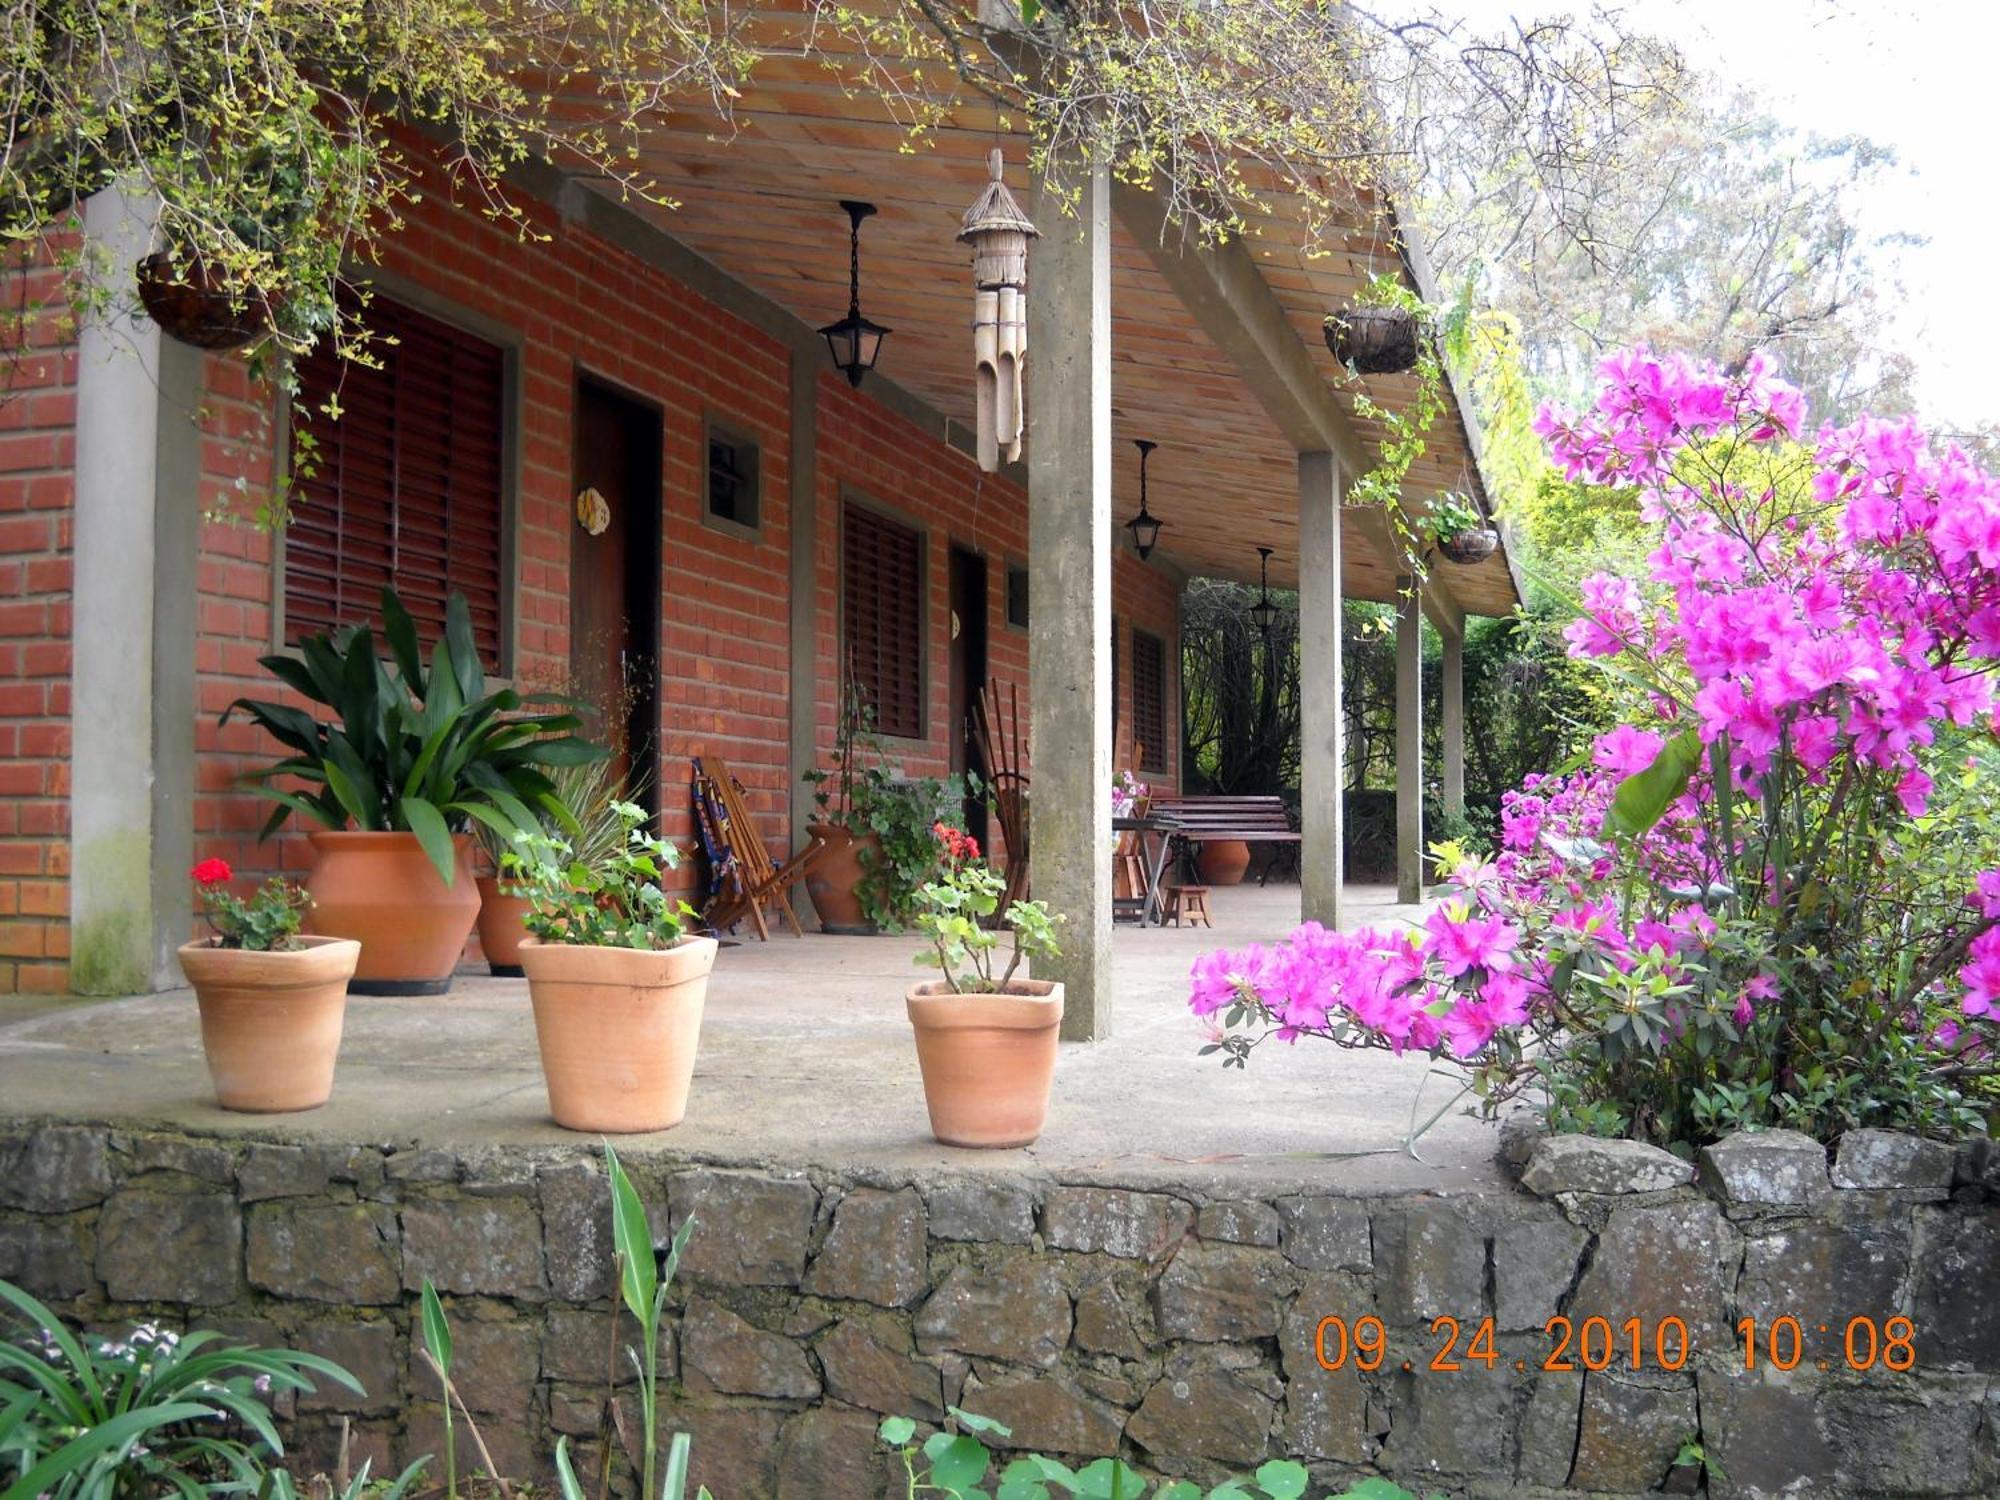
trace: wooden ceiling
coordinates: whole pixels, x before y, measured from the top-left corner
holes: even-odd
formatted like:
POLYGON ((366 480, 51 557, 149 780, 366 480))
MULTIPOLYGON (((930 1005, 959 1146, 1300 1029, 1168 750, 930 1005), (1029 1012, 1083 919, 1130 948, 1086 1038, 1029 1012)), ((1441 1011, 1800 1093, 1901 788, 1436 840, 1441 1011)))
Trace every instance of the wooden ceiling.
MULTIPOLYGON (((847 309, 847 221, 837 201, 864 198, 878 207, 861 231, 862 311, 892 329, 876 368, 967 428, 973 423, 969 251, 955 240, 961 216, 985 182, 985 155, 1001 145, 1017 197, 1030 209, 1024 137, 999 132, 984 102, 957 107, 946 125, 914 140, 877 97, 848 90, 818 58, 766 55, 724 125, 705 104, 658 116, 645 141, 643 169, 677 206, 636 205, 671 235, 812 326, 833 321, 847 309)), ((1165 524, 1158 552, 1191 574, 1256 580, 1258 545, 1272 546, 1271 583, 1296 585, 1296 454, 1227 357, 1202 333, 1142 247, 1114 216, 1112 309, 1115 518, 1121 521, 1138 506, 1137 438, 1158 442, 1149 467, 1149 507, 1165 524)), ((1247 245, 1328 387, 1350 408, 1354 383, 1325 347, 1321 321, 1374 272, 1401 267, 1386 221, 1357 204, 1356 227, 1309 258, 1287 201, 1274 196, 1271 215, 1255 224, 1247 245)), ((1439 490, 1477 485, 1466 431, 1454 410, 1437 424, 1406 485, 1406 499, 1418 507, 1439 490)), ((1379 532, 1350 514, 1343 528, 1345 588, 1350 597, 1390 601, 1397 571, 1379 532)), ((1515 606, 1515 584, 1503 555, 1482 565, 1434 569, 1460 607, 1473 614, 1505 614, 1515 606)), ((1399 376, 1366 378, 1367 395, 1391 408, 1411 399, 1412 381, 1399 376)), ((796 14, 759 11, 756 26, 775 39, 796 14)), ((1351 419, 1364 452, 1372 454, 1381 436, 1374 423, 1351 419)))

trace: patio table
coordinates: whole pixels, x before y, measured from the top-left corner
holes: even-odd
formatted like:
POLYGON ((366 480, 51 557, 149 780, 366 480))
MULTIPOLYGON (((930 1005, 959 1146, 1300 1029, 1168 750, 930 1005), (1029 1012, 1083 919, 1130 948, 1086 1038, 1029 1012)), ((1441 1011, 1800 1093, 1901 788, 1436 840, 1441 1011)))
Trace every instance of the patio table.
POLYGON ((1173 846, 1182 835, 1183 823, 1168 814, 1154 813, 1144 817, 1113 817, 1113 830, 1118 833, 1133 832, 1139 835, 1142 850, 1148 851, 1149 862, 1146 868, 1146 889, 1140 901, 1139 925, 1165 925, 1160 899, 1160 883, 1173 846), (1148 842, 1157 837, 1157 850, 1153 850, 1148 842))

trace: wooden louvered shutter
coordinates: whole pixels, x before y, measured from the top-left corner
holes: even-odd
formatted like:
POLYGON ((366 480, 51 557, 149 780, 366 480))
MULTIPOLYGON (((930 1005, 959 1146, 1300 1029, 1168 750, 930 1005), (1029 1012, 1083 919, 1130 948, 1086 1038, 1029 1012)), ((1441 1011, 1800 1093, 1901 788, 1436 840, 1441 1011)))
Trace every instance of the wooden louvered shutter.
POLYGON ((442 633, 446 598, 454 589, 467 595, 480 656, 489 670, 502 668, 505 353, 499 346, 380 296, 365 310, 379 369, 340 359, 325 340, 300 362, 294 423, 314 440, 307 473, 299 474, 294 515, 285 537, 285 623, 288 642, 342 625, 378 622, 382 586, 394 586, 428 644, 442 633), (340 408, 338 421, 322 413, 330 399, 340 408))
POLYGON ((845 651, 850 680, 872 712, 878 733, 917 739, 923 735, 921 620, 922 535, 863 507, 848 505, 843 519, 843 610, 845 651))
POLYGON ((1141 747, 1141 770, 1163 771, 1167 764, 1165 694, 1165 643, 1158 637, 1134 629, 1132 636, 1132 678, 1134 733, 1141 747))

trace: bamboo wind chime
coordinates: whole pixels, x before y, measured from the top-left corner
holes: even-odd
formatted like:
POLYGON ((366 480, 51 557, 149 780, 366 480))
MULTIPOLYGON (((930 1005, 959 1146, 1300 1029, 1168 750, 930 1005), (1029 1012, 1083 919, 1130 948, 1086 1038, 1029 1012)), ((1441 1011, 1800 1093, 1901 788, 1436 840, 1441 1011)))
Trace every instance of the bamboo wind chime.
POLYGON ((983 472, 997 472, 1005 462, 1019 461, 1025 427, 1023 371, 1027 350, 1026 297, 1028 241, 1040 233, 1019 207, 1003 181, 1003 154, 997 147, 989 155, 990 181, 964 217, 958 239, 972 246, 975 293, 974 339, 976 372, 977 460, 983 472))

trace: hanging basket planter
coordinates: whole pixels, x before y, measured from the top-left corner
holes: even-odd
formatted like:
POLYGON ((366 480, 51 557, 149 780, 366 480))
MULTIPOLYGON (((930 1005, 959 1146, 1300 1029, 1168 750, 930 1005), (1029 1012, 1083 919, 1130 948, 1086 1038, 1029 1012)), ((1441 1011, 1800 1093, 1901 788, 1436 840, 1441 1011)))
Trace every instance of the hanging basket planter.
POLYGON ((173 255, 160 250, 139 261, 136 271, 137 290, 148 314, 164 333, 183 343, 207 350, 231 350, 249 343, 270 330, 272 309, 269 301, 258 295, 246 297, 226 287, 198 256, 186 256, 178 266, 173 255))
POLYGON ((1490 528, 1472 528, 1441 538, 1437 542, 1438 551, 1447 561, 1462 565, 1478 564, 1495 554, 1499 544, 1498 532, 1490 528))
POLYGON ((1328 316, 1324 325, 1327 344, 1336 357, 1362 374, 1386 374, 1407 371, 1416 364, 1421 331, 1418 313, 1406 308, 1373 306, 1351 308, 1328 316))

